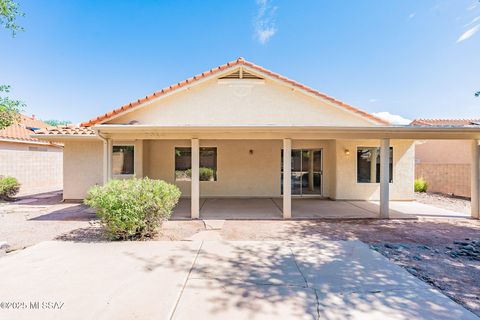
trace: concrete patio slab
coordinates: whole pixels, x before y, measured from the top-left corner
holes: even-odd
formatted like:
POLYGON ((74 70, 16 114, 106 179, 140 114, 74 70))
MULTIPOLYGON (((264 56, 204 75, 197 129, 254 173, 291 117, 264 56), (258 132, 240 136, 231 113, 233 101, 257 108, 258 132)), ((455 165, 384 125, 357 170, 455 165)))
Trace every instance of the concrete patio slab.
POLYGON ((210 198, 205 200, 205 202, 201 208, 200 217, 207 220, 212 219, 278 219, 282 217, 282 213, 281 211, 270 198, 252 198, 248 199, 230 198, 210 198))
MULTIPOLYGON (((209 198, 200 200, 200 218, 206 221, 213 220, 249 220, 253 219, 274 220, 282 219, 283 202, 282 198, 209 198)), ((379 217, 379 201, 337 201, 315 198, 292 198, 292 219, 373 219, 379 217)), ((396 219, 415 219, 422 216, 437 217, 468 218, 469 214, 462 212, 456 212, 439 208, 414 201, 390 201, 390 217, 396 219)), ((190 199, 182 198, 174 211, 171 220, 179 220, 190 219, 190 199)))
POLYGON ((424 287, 424 283, 409 274, 402 268, 388 261, 379 253, 370 249, 367 245, 359 241, 327 241, 318 243, 304 242, 296 242, 289 245, 294 253, 297 264, 310 286, 321 292, 337 293, 358 292, 369 292, 405 289, 412 290, 420 290, 424 287))
POLYGON ((232 281, 235 280, 245 284, 245 283, 305 286, 305 281, 298 269, 293 255, 290 249, 281 242, 270 241, 266 242, 250 241, 237 241, 233 242, 219 241, 203 242, 201 250, 190 276, 191 279, 220 279, 232 281))
MULTIPOLYGON (((307 198, 294 198, 292 201, 292 218, 297 219, 313 219, 334 218, 338 219, 361 218, 374 218, 378 217, 378 213, 361 207, 354 206, 345 201, 334 201, 325 199, 307 198)), ((283 200, 280 198, 274 198, 275 203, 283 210, 283 200)))
POLYGON ((17 253, 0 258, 0 292, 2 292, 2 301, 43 302, 55 302, 64 303, 61 310, 44 309, 34 310, 28 308, 23 310, 0 309, 0 319, 165 319, 170 315, 200 246, 200 242, 148 242, 84 243, 44 242, 17 253))
POLYGON ((469 311, 463 308, 459 308, 457 304, 440 293, 436 290, 431 288, 426 288, 416 291, 410 290, 399 290, 379 292, 363 293, 331 294, 325 294, 317 291, 319 306, 319 319, 329 319, 333 320, 356 319, 381 320, 387 319, 398 320, 424 319, 441 320, 457 319, 468 320, 478 320, 478 317, 469 311))
POLYGON ((274 320, 281 319, 318 319, 316 298, 314 290, 307 288, 288 286, 256 285, 233 283, 211 279, 191 279, 186 286, 173 318, 177 320, 204 319, 215 320, 233 319, 258 320, 270 319, 274 320))
POLYGON ((246 319, 478 319, 475 315, 389 261, 359 241, 292 242, 256 241, 227 242, 223 241, 159 242, 142 242, 88 243, 58 242, 44 242, 17 253, 12 253, 0 258, 0 290, 4 302, 26 302, 26 309, 0 308, 0 319, 246 319), (56 302, 59 309, 41 309, 42 302, 56 302), (39 309, 31 308, 30 303, 40 302, 39 309))
MULTIPOLYGON (((180 220, 191 219, 191 200, 188 198, 181 198, 176 206, 173 211, 171 220, 180 220)), ((200 207, 202 207, 205 201, 205 199, 200 199, 200 207)))

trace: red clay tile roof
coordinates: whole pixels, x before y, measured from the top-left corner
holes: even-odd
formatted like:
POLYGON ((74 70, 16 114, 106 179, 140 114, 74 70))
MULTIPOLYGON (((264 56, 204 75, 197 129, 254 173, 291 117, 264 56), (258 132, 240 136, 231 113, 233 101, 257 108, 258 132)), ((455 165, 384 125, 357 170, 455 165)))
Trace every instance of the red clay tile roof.
POLYGON ((81 136, 95 135, 95 131, 90 127, 81 127, 71 124, 70 125, 50 126, 43 129, 37 130, 35 130, 35 134, 48 135, 83 135, 81 136))
POLYGON ((371 120, 379 124, 388 125, 389 122, 352 106, 335 99, 320 92, 290 79, 247 61, 242 58, 240 58, 192 77, 176 84, 170 86, 138 100, 124 105, 118 108, 85 122, 81 123, 81 126, 89 126, 106 121, 113 117, 133 108, 137 107, 151 100, 176 90, 180 88, 229 68, 240 65, 246 66, 258 71, 266 74, 273 78, 280 80, 288 84, 306 91, 321 98, 329 101, 334 104, 371 120))
POLYGON ((29 136, 34 133, 34 129, 40 129, 48 127, 48 125, 42 121, 33 117, 29 117, 21 114, 18 122, 1 130, 0 131, 0 139, 10 140, 13 142, 40 142, 45 143, 45 142, 29 136))
POLYGON ((463 126, 480 125, 480 119, 414 119, 410 124, 410 125, 415 126, 463 126))

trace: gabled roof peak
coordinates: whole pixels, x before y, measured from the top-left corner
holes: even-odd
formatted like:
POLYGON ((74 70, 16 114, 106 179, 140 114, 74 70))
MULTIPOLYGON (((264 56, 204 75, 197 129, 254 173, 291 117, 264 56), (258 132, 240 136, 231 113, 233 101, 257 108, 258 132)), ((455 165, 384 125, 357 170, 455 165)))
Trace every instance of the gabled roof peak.
POLYGON ((307 86, 264 68, 246 60, 242 56, 234 60, 226 63, 217 67, 201 73, 185 80, 162 89, 136 101, 128 103, 118 108, 85 122, 81 123, 81 126, 90 126, 107 121, 131 109, 136 108, 152 100, 177 90, 200 80, 234 67, 241 65, 248 67, 255 71, 268 76, 274 79, 328 101, 333 104, 348 111, 356 114, 378 124, 384 125, 388 125, 389 122, 357 108, 336 99, 307 86))

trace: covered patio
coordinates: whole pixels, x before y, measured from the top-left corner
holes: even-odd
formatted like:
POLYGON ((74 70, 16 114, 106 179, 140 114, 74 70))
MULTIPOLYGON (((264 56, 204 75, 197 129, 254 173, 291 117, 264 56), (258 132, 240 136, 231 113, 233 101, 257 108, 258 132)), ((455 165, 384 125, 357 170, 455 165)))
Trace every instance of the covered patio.
MULTIPOLYGON (((283 198, 200 198, 200 219, 207 220, 283 220, 283 198)), ((378 218, 379 201, 335 201, 326 199, 310 198, 293 198, 291 203, 292 209, 292 219, 373 219, 378 218)), ((470 217, 467 213, 451 211, 412 201, 390 201, 390 209, 389 216, 393 219, 415 219, 419 217, 432 217, 465 218, 470 217)), ((171 220, 191 220, 191 215, 190 207, 191 203, 189 198, 181 198, 173 213, 171 220)))
POLYGON ((201 127, 189 128, 189 132, 180 132, 174 128, 160 128, 156 126, 111 124, 94 126, 94 130, 100 135, 108 136, 103 147, 104 181, 117 176, 112 176, 112 147, 130 141, 135 148, 135 175, 161 179, 179 185, 183 197, 174 212, 172 219, 318 219, 397 218, 406 219, 421 216, 465 217, 465 214, 436 208, 413 201, 413 141, 421 139, 457 139, 470 140, 472 145, 472 205, 470 217, 478 219, 479 165, 478 128, 434 127, 388 127, 350 128, 316 127, 296 128, 284 127, 278 128, 256 127, 254 133, 247 127, 225 127, 219 128, 201 127), (294 194, 294 154, 297 149, 321 150, 321 193, 313 197, 308 196, 297 198, 294 194), (379 166, 371 170, 373 182, 377 173, 377 183, 362 184, 357 181, 357 146, 377 147, 379 166), (201 179, 201 166, 202 152, 206 149, 215 149, 215 162, 218 154, 218 180, 205 181, 201 179), (188 150, 188 179, 178 181, 176 155, 182 149, 188 150), (389 166, 393 161, 393 172, 389 166), (391 152, 394 148, 392 160, 391 152))

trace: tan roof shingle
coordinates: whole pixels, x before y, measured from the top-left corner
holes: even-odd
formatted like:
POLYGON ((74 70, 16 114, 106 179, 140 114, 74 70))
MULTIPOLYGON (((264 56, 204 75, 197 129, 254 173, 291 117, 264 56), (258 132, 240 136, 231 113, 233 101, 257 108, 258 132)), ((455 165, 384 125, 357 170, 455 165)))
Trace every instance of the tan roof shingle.
POLYGON ((465 126, 480 125, 480 119, 415 119, 409 124, 412 126, 465 126))
POLYGON ((48 135, 77 135, 82 136, 95 135, 95 131, 90 127, 79 126, 71 125, 61 125, 59 126, 54 126, 56 127, 50 126, 39 130, 35 130, 35 134, 48 135))
POLYGON ((19 117, 20 117, 19 121, 5 128, 0 130, 0 139, 11 140, 14 142, 16 141, 21 142, 44 142, 30 136, 32 134, 33 134, 35 129, 45 129, 49 125, 34 117, 30 117, 25 115, 20 114, 19 117))

